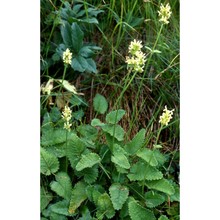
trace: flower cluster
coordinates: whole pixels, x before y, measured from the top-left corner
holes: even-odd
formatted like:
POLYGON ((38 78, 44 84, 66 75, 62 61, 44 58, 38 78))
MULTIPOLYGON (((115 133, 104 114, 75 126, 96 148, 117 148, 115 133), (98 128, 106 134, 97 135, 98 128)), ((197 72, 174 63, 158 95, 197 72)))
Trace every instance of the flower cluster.
POLYGON ((131 42, 128 49, 129 49, 129 53, 131 56, 132 57, 126 56, 126 61, 124 61, 128 64, 128 68, 130 68, 134 70, 135 71, 140 73, 144 71, 143 69, 146 61, 146 56, 141 50, 142 46, 141 41, 136 41, 136 39, 133 39, 135 40, 131 42))
POLYGON ((170 18, 172 11, 171 13, 171 8, 168 2, 165 7, 162 3, 160 6, 160 11, 158 11, 160 19, 158 20, 161 22, 165 24, 168 24, 169 23, 168 19, 170 18))
POLYGON ((65 52, 63 52, 63 62, 67 64, 71 64, 72 58, 72 54, 68 48, 67 48, 65 52))
POLYGON ((161 125, 166 125, 166 127, 172 118, 173 113, 174 109, 172 110, 168 110, 166 105, 164 109, 163 111, 164 111, 162 115, 160 117, 159 123, 163 124, 161 125))
POLYGON ((64 109, 64 111, 62 113, 62 117, 65 121, 64 125, 64 129, 68 130, 69 132, 70 130, 70 126, 71 128, 72 124, 70 124, 70 122, 72 115, 71 117, 72 112, 69 107, 65 106, 64 109))

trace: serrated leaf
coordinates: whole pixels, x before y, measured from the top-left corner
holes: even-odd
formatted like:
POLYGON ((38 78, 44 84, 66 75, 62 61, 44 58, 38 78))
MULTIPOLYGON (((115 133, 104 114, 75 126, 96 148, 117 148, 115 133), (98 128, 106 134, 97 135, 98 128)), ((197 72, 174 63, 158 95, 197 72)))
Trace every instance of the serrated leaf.
POLYGON ((121 148, 118 144, 114 144, 113 149, 113 155, 111 157, 111 161, 121 167, 121 168, 128 169, 130 168, 130 164, 126 155, 125 156, 125 152, 122 147, 121 148))
POLYGON ((155 206, 161 205, 164 201, 165 203, 165 199, 164 196, 161 195, 157 193, 152 191, 148 191, 145 195, 146 201, 146 203, 145 201, 147 207, 152 208, 157 207, 155 206))
POLYGON ((125 149, 130 155, 134 155, 142 146, 144 143, 145 139, 145 135, 146 131, 145 129, 141 129, 129 143, 125 145, 125 149))
POLYGON ((79 126, 78 125, 77 130, 82 136, 87 138, 91 140, 95 140, 97 137, 98 133, 97 129, 92 126, 88 124, 86 125, 83 124, 79 126))
POLYGON ((98 211, 99 211, 101 215, 105 215, 106 217, 110 219, 111 218, 115 215, 115 211, 113 207, 112 203, 108 194, 107 193, 103 193, 105 194, 100 195, 98 199, 97 204, 98 211))
POLYGON ((130 172, 127 176, 131 181, 149 180, 157 180, 163 178, 163 174, 158 170, 154 167, 153 167, 146 163, 142 161, 139 161, 131 167, 130 172))
POLYGON ((53 195, 47 191, 44 187, 41 187, 40 190, 40 209, 41 213, 43 209, 44 210, 53 198, 53 195))
POLYGON ((167 217, 168 216, 162 215, 157 219, 160 220, 169 220, 169 218, 167 217))
POLYGON ((83 182, 78 182, 74 187, 72 191, 70 203, 68 211, 70 214, 76 213, 75 212, 78 207, 80 207, 81 203, 87 199, 86 190, 87 185, 83 182))
POLYGON ((45 147, 50 146, 52 146, 58 144, 65 143, 66 141, 66 130, 62 129, 52 129, 48 130, 49 131, 43 133, 42 135, 41 142, 41 146, 45 147))
POLYGON ((125 202, 126 202, 127 199, 129 194, 129 190, 128 187, 122 185, 118 183, 115 183, 114 185, 113 183, 109 189, 110 196, 113 206, 115 210, 120 210, 125 202))
POLYGON ((103 114, 107 111, 108 107, 108 103, 105 97, 99 94, 96 94, 96 95, 93 100, 93 104, 94 110, 101 114, 103 114))
POLYGON ((53 174, 57 172, 59 168, 59 162, 56 156, 51 153, 47 152, 45 149, 41 148, 40 151, 40 172, 45 175, 49 175, 53 174))
POLYGON ((77 163, 76 168, 77 171, 80 171, 86 168, 91 167, 96 164, 100 162, 101 160, 101 159, 98 154, 94 153, 89 153, 85 155, 82 155, 82 156, 79 162, 77 163))
POLYGON ((106 115, 106 122, 110 124, 117 124, 121 119, 124 115, 126 113, 125 110, 121 109, 113 111, 112 111, 106 115))
POLYGON ((168 180, 164 179, 159 179, 161 180, 145 181, 145 183, 148 188, 157 190, 165 193, 169 195, 173 195, 175 192, 175 190, 173 186, 168 180))
POLYGON ((114 125, 106 124, 102 126, 102 130, 106 132, 115 138, 119 141, 123 141, 124 139, 124 133, 125 133, 123 128, 119 125, 118 124, 114 125))
POLYGON ((175 201, 180 202, 180 189, 178 185, 176 184, 174 185, 175 193, 174 194, 170 196, 170 201, 173 202, 175 201))
POLYGON ((155 216, 154 216, 153 212, 148 209, 146 209, 140 205, 135 201, 130 201, 132 202, 129 202, 128 206, 129 210, 129 214, 132 220, 156 220, 155 216))
POLYGON ((101 126, 106 125, 100 121, 100 119, 95 118, 91 121, 91 125, 94 126, 101 126))
POLYGON ((98 176, 98 166, 94 165, 96 166, 94 166, 90 168, 86 168, 81 171, 78 171, 76 174, 77 176, 82 177, 82 176, 84 177, 84 181, 87 183, 91 184, 95 182, 98 176))
POLYGON ((67 173, 63 172, 60 172, 55 175, 55 177, 56 181, 52 181, 50 185, 52 191, 53 190, 55 192, 60 196, 68 201, 70 198, 71 194, 72 186, 70 178, 67 173))
POLYGON ((146 148, 142 149, 140 149, 136 154, 136 155, 144 160, 152 166, 157 166, 158 164, 157 159, 155 157, 154 151, 146 148))
POLYGON ((70 162, 72 168, 75 169, 76 164, 78 163, 81 158, 81 154, 83 153, 86 148, 84 141, 82 141, 75 133, 69 141, 68 139, 67 146, 67 156, 70 162))
POLYGON ((62 215, 66 216, 70 216, 69 212, 68 211, 69 201, 65 200, 61 200, 63 201, 60 201, 56 203, 51 205, 50 207, 52 212, 62 215))

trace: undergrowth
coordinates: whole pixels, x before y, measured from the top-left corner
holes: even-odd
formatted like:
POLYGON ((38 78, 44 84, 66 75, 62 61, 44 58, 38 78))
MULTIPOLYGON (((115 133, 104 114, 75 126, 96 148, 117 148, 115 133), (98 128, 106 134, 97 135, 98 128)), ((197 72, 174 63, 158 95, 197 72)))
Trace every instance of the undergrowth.
POLYGON ((79 0, 59 1, 41 0, 41 151, 41 219, 150 219, 179 219, 179 59, 179 0, 168 1, 122 0, 85 1, 79 0), (133 64, 128 62, 129 47, 135 39, 142 44, 141 53, 145 55, 143 69, 135 69, 133 64), (169 3, 172 12, 167 25, 159 20, 159 14, 161 3, 165 6, 169 3), (167 125, 162 125, 159 120, 166 105, 168 109, 174 109, 172 118, 167 125), (69 108, 70 115, 65 122, 64 111, 69 108), (65 60, 63 55, 67 50, 69 59, 65 60))

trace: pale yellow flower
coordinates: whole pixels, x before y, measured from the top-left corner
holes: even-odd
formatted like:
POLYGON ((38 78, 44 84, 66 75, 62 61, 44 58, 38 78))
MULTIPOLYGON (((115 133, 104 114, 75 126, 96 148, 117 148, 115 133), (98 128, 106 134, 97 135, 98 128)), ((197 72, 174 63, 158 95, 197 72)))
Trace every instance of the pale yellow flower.
POLYGON ((165 24, 167 24, 170 22, 168 21, 172 13, 171 10, 171 8, 168 2, 165 7, 162 3, 160 6, 160 11, 158 11, 159 17, 161 18, 158 20, 165 24))
POLYGON ((128 49, 129 49, 129 52, 131 56, 132 57, 126 56, 126 61, 124 61, 128 64, 128 68, 133 69, 135 71, 140 73, 144 71, 144 67, 146 60, 146 56, 141 50, 142 46, 141 41, 137 41, 135 38, 134 41, 131 42, 128 49))
POLYGON ((162 115, 160 117, 159 123, 163 124, 161 125, 166 125, 166 127, 172 118, 173 113, 174 109, 172 110, 168 110, 166 105, 164 109, 163 111, 164 111, 162 115))
POLYGON ((69 123, 71 119, 72 115, 72 112, 70 108, 66 106, 65 105, 64 110, 62 113, 62 117, 65 121, 64 125, 64 129, 68 129, 66 130, 70 131, 70 127, 73 125, 69 123))
POLYGON ((65 52, 63 52, 63 62, 67 64, 71 64, 72 58, 72 54, 68 48, 67 48, 65 52))
POLYGON ((133 39, 135 40, 131 42, 128 49, 129 49, 129 53, 132 55, 135 55, 136 52, 142 50, 140 49, 144 46, 142 46, 142 41, 136 41, 136 39, 133 39))

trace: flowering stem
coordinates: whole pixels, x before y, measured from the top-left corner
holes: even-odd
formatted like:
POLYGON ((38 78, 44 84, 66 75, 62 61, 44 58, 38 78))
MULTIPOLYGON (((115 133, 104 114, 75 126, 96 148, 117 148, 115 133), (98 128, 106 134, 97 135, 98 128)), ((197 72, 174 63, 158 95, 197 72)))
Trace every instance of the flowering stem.
POLYGON ((159 138, 159 136, 163 128, 163 126, 162 124, 157 134, 155 145, 157 145, 159 138))
POLYGON ((66 153, 65 151, 66 157, 66 161, 65 168, 67 174, 68 166, 67 151, 67 142, 68 132, 66 129, 66 148, 65 149, 66 153))
POLYGON ((67 66, 69 66, 65 64, 64 66, 64 70, 62 79, 61 86, 59 90, 59 93, 63 87, 63 82, 65 78, 66 74, 67 66))
MULTIPOLYGON (((125 92, 126 91, 133 80, 137 73, 137 70, 133 75, 130 80, 123 89, 120 95, 115 104, 113 108, 116 106, 117 106, 118 102, 122 100, 121 99, 125 92)), ((126 79, 126 83, 128 78, 129 80, 129 75, 130 75, 128 72, 128 77, 126 79)))

